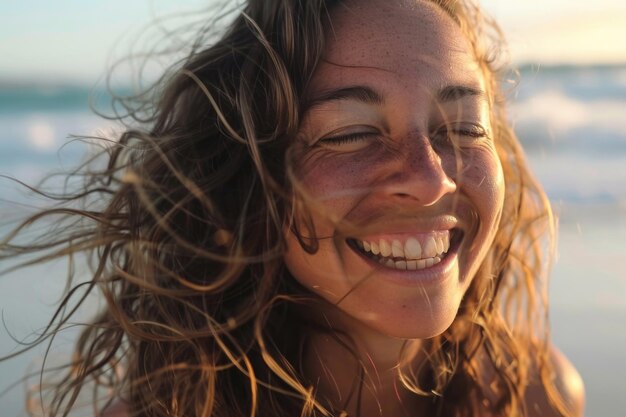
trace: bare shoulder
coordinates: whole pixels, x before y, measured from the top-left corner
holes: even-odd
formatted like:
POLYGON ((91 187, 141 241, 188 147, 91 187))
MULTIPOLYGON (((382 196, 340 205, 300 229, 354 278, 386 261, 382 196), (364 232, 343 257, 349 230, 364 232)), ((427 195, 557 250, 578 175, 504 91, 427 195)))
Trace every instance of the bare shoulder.
MULTIPOLYGON (((553 346, 550 350, 549 355, 550 363, 553 371, 551 375, 552 386, 558 394, 562 397, 564 404, 573 417, 580 417, 584 416, 585 396, 584 384, 580 375, 576 369, 563 353, 553 346)), ((540 369, 535 365, 533 372, 531 384, 528 386, 525 399, 526 405, 530 417, 553 417, 561 416, 550 404, 546 390, 542 384, 540 378, 540 369)))

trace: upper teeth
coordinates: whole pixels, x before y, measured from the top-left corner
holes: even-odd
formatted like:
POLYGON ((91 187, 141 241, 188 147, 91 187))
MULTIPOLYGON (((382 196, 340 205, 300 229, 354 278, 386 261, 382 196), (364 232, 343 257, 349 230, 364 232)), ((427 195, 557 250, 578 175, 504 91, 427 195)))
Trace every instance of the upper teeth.
POLYGON ((384 257, 403 258, 409 260, 413 260, 433 258, 447 252, 450 246, 450 242, 449 231, 445 231, 426 234, 422 234, 409 237, 403 241, 399 239, 388 240, 386 239, 364 240, 355 239, 358 246, 366 252, 384 257))

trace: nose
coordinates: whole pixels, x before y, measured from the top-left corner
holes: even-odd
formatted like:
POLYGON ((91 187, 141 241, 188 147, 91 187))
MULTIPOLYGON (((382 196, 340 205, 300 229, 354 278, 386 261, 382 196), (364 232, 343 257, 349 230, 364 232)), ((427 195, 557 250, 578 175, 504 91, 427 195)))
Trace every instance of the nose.
POLYGON ((445 195, 456 191, 457 185, 446 173, 440 155, 435 151, 429 138, 422 134, 415 134, 408 138, 400 149, 397 158, 398 163, 394 164, 393 171, 388 178, 386 191, 391 198, 405 200, 416 200, 420 205, 427 206, 435 204, 445 195))

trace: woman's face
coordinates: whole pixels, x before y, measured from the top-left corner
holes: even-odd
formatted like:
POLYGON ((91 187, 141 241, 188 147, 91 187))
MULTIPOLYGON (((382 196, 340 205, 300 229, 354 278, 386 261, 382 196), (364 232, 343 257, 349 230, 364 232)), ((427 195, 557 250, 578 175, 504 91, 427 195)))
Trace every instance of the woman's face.
POLYGON ((313 209, 313 219, 320 250, 312 254, 305 252, 292 231, 287 231, 288 249, 284 259, 289 270, 298 281, 326 301, 324 315, 342 318, 348 327, 363 325, 385 335, 404 338, 427 338, 443 332, 453 321, 463 296, 493 241, 503 202, 503 174, 491 134, 489 101, 484 81, 468 40, 454 21, 435 5, 426 1, 369 0, 348 2, 333 9, 327 32, 327 49, 308 90, 308 101, 296 145, 296 176, 322 210, 313 209), (341 225, 353 225, 347 234, 341 225))

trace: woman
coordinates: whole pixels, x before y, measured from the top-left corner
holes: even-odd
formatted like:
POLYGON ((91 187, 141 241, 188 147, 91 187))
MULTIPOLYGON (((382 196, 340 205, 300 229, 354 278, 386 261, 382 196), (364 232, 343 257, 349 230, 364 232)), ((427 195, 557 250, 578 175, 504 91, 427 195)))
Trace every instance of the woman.
MULTIPOLYGON (((85 190, 74 199, 107 196, 103 207, 62 211, 89 223, 47 241, 48 257, 88 250, 96 261, 89 289, 101 288, 108 306, 84 332, 67 376, 52 388, 49 415, 65 415, 88 384, 95 384, 96 403, 106 416, 580 416, 583 408, 582 382, 572 365, 548 343, 544 278, 550 253, 551 213, 546 197, 530 175, 517 140, 507 123, 492 53, 498 30, 472 2, 439 0, 251 0, 217 43, 196 51, 162 85, 156 105, 132 114, 149 129, 127 131, 112 148, 107 169, 91 174, 85 190), (109 388, 102 403, 102 388, 109 388)), ((68 320, 67 315, 54 322, 50 332, 68 320)), ((73 305, 71 292, 63 305, 73 305)))

